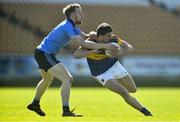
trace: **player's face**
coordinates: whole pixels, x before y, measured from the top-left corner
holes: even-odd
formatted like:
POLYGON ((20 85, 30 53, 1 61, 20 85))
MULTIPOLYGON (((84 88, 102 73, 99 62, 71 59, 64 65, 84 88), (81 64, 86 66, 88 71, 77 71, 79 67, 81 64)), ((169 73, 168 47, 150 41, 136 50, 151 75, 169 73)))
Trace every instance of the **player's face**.
POLYGON ((80 24, 82 23, 83 16, 84 16, 82 12, 82 9, 78 8, 77 7, 74 13, 75 24, 79 25, 80 24))
POLYGON ((112 39, 113 32, 110 32, 106 34, 103 36, 103 41, 107 43, 108 42, 110 42, 108 41, 112 39))

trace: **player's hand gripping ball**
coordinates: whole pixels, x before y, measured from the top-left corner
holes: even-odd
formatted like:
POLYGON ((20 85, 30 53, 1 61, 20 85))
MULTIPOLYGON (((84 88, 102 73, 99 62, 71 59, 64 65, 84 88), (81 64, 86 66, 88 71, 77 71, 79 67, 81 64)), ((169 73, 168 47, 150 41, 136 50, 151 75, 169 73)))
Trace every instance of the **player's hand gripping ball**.
MULTIPOLYGON (((108 57, 112 57, 113 54, 114 53, 108 50, 106 50, 105 53, 108 57)), ((111 44, 113 44, 119 47, 117 50, 117 51, 121 51, 121 47, 119 46, 120 45, 114 42, 111 42, 111 44)))

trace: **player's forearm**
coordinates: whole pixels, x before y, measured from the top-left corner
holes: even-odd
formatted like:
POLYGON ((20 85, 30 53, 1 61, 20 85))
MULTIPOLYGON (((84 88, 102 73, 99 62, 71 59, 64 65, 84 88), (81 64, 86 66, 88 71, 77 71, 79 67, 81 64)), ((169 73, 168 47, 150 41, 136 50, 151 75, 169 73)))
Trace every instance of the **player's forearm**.
POLYGON ((81 32, 80 36, 85 40, 89 37, 89 34, 84 33, 86 32, 81 32))
POLYGON ((123 39, 123 44, 121 46, 122 53, 125 54, 131 52, 133 50, 133 46, 125 41, 123 39))
POLYGON ((91 49, 103 49, 107 48, 107 44, 101 43, 93 43, 89 41, 86 41, 84 42, 80 45, 84 48, 91 49))
POLYGON ((74 47, 80 47, 88 49, 90 49, 94 50, 92 49, 96 50, 101 49, 112 50, 110 51, 114 50, 114 51, 118 49, 120 47, 116 45, 115 45, 108 43, 110 44, 100 43, 96 43, 92 41, 89 41, 89 39, 85 40, 83 40, 81 36, 77 36, 70 39, 72 40, 71 43, 74 47))
POLYGON ((85 41, 87 38, 93 39, 96 39, 97 35, 95 31, 92 31, 87 34, 83 32, 81 32, 81 38, 82 36, 85 41))
POLYGON ((76 58, 83 58, 87 56, 92 53, 92 51, 88 51, 84 50, 83 51, 80 49, 78 49, 74 52, 73 56, 76 58))
POLYGON ((131 45, 127 43, 122 45, 121 44, 121 49, 116 52, 115 51, 114 57, 120 57, 125 55, 132 51, 133 49, 132 45, 131 45))
POLYGON ((71 44, 76 47, 80 47, 88 49, 105 49, 106 48, 107 49, 109 47, 108 44, 100 43, 96 43, 92 41, 87 40, 89 39, 85 40, 82 40, 84 39, 80 36, 79 36, 72 38, 71 41, 72 39, 71 44))

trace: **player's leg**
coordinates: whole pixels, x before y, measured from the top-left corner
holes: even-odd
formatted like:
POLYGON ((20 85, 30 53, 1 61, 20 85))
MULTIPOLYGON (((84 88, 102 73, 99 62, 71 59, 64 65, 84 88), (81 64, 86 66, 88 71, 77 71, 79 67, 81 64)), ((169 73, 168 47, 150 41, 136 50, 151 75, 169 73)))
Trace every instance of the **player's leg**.
POLYGON ((134 81, 130 75, 128 73, 127 75, 121 78, 118 78, 117 81, 123 86, 131 93, 135 93, 137 90, 137 88, 134 81))
POLYGON ((105 87, 106 87, 112 91, 116 93, 117 93, 122 96, 127 103, 133 107, 138 110, 141 110, 142 109, 142 105, 138 102, 137 101, 137 100, 130 95, 126 88, 125 88, 114 79, 111 79, 107 81, 105 85, 105 87))
MULTIPOLYGON (((125 87, 119 83, 116 79, 119 79, 124 77, 129 80, 129 79, 125 77, 128 76, 128 73, 124 67, 118 62, 116 62, 112 67, 105 72, 95 77, 94 78, 98 80, 101 84, 109 89, 114 92, 122 96, 127 103, 136 109, 142 112, 143 114, 148 116, 152 114, 146 109, 132 96, 131 96, 126 88, 127 87, 125 87)), ((129 89, 129 90, 134 91, 136 90, 135 84, 131 84, 133 83, 135 83, 131 81, 132 83, 127 84, 127 85, 129 89)))
POLYGON ((52 75, 50 73, 46 72, 43 70, 39 70, 42 78, 41 80, 36 87, 36 91, 34 99, 32 103, 27 106, 28 109, 34 111, 41 116, 45 116, 45 114, 41 109, 39 104, 40 102, 40 100, 42 96, 50 84, 52 83, 53 79, 52 75))
POLYGON ((130 95, 126 88, 125 88, 114 79, 112 79, 108 80, 105 84, 105 88, 106 87, 112 91, 122 96, 123 98, 126 102, 126 103, 130 105, 141 112, 145 115, 148 116, 152 116, 152 114, 137 101, 134 97, 130 95))
POLYGON ((67 70, 63 64, 59 63, 57 64, 53 67, 48 70, 48 72, 49 72, 55 77, 62 82, 61 91, 62 102, 63 106, 69 106, 70 89, 71 85, 72 77, 71 75, 67 70))
POLYGON ((70 95, 71 83, 73 79, 72 75, 69 72, 66 68, 62 63, 59 63, 57 64, 48 70, 48 72, 62 82, 61 90, 61 94, 63 109, 63 115, 61 116, 80 116, 75 114, 71 112, 70 113, 69 106, 69 99, 70 95))
POLYGON ((136 85, 135 84, 132 78, 126 70, 120 63, 121 62, 116 62, 116 63, 111 70, 112 77, 116 79, 117 79, 118 82, 122 85, 131 93, 133 93, 137 91, 136 85))
POLYGON ((45 71, 40 69, 40 73, 42 78, 40 82, 38 84, 36 88, 36 91, 34 100, 39 101, 40 101, 41 98, 44 93, 49 86, 52 82, 53 81, 53 77, 49 72, 45 72, 45 71))

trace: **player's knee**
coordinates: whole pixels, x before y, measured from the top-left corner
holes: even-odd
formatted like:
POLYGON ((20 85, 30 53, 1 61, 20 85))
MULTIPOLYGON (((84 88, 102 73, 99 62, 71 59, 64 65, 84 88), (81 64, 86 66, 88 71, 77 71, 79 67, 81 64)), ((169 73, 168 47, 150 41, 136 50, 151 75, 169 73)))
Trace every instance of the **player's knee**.
POLYGON ((72 83, 73 79, 73 77, 69 75, 69 76, 64 77, 62 80, 62 82, 72 83))
POLYGON ((71 83, 73 80, 73 76, 70 75, 68 78, 71 83))
POLYGON ((71 83, 73 81, 73 77, 70 75, 66 77, 66 81, 69 81, 71 83))
POLYGON ((64 82, 63 80, 62 85, 67 86, 71 87, 69 86, 71 86, 71 82, 68 80, 65 81, 64 82))
POLYGON ((137 88, 134 88, 127 90, 131 93, 136 93, 137 92, 137 88))
POLYGON ((53 81, 53 78, 51 77, 47 78, 43 78, 43 80, 42 78, 43 82, 50 83, 53 81))
POLYGON ((120 94, 123 98, 126 97, 126 98, 129 97, 129 93, 125 90, 124 90, 120 92, 120 94))

